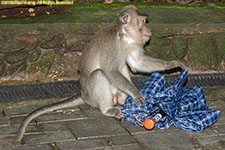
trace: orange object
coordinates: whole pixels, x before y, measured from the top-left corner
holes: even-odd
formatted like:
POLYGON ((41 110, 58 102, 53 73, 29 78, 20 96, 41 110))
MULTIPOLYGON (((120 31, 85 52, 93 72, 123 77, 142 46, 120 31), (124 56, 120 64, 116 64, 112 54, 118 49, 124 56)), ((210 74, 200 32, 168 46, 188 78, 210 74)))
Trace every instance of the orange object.
POLYGON ((153 118, 149 118, 145 120, 144 123, 144 127, 148 130, 149 130, 153 129, 156 123, 155 119, 153 118))

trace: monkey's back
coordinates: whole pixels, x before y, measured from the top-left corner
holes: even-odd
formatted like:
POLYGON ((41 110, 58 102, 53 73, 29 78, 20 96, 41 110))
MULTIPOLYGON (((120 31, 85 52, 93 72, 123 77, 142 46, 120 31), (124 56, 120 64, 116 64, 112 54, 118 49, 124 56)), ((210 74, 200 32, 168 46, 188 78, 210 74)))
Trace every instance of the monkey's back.
POLYGON ((114 53, 116 52, 115 49, 117 33, 115 24, 114 23, 98 31, 94 37, 92 38, 90 42, 84 50, 81 57, 80 65, 79 69, 81 78, 82 81, 82 78, 86 78, 92 72, 97 69, 101 69, 104 71, 109 68, 114 61, 116 61, 115 58, 116 55, 114 53), (105 63, 104 64, 104 65, 101 64, 105 63))

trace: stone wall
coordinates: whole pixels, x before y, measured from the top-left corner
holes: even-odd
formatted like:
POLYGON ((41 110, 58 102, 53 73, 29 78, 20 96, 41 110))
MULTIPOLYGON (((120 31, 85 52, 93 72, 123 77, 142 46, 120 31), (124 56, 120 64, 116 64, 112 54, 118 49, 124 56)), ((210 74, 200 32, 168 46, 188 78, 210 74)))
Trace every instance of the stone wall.
MULTIPOLYGON (((99 29, 103 24, 74 24, 59 23, 55 24, 40 24, 18 25, 0 25, 0 78, 6 80, 20 79, 30 80, 53 79, 72 78, 77 80, 78 76, 77 70, 81 53, 91 38, 99 29)), ((213 70, 218 71, 225 71, 225 24, 150 24, 153 35, 149 45, 146 48, 146 53, 154 57, 161 58, 167 60, 180 60, 187 64, 191 69, 205 71, 213 70)))

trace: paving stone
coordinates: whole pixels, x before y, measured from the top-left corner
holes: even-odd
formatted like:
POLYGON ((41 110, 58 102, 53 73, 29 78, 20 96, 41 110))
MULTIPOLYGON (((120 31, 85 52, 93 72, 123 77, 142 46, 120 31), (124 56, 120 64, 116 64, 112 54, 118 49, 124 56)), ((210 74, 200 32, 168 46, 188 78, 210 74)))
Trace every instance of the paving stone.
MULTIPOLYGON (((24 120, 25 116, 21 117, 15 117, 9 118, 10 125, 14 125, 19 124, 24 120)), ((34 120, 33 120, 28 124, 36 124, 34 120)))
POLYGON ((45 114, 40 116, 35 119, 39 123, 49 122, 64 121, 72 120, 83 119, 86 117, 84 114, 79 111, 78 112, 74 112, 69 114, 65 113, 57 113, 45 114))
POLYGON ((114 118, 106 117, 104 119, 100 118, 96 119, 80 120, 68 122, 68 126, 71 128, 75 135, 79 138, 86 138, 92 136, 110 136, 115 135, 128 134, 118 123, 114 118))
POLYGON ((186 133, 183 131, 175 130, 171 130, 173 131, 154 132, 146 134, 139 134, 135 135, 135 136, 139 142, 146 146, 146 149, 159 150, 189 150, 194 148, 195 146, 195 145, 192 141, 191 137, 186 133))
POLYGON ((101 149, 103 150, 143 150, 144 148, 142 146, 138 145, 127 145, 129 146, 125 146, 113 147, 107 147, 101 149))
MULTIPOLYGON (((16 133, 17 133, 17 132, 19 128, 19 123, 18 125, 6 126, 0 127, 0 136, 12 135, 16 133)), ((28 127, 27 125, 26 132, 27 133, 36 132, 40 131, 33 125, 29 125, 28 127)))
POLYGON ((42 127, 44 131, 48 132, 49 131, 64 131, 68 130, 68 129, 65 124, 64 122, 56 122, 52 123, 42 124, 40 126, 42 127))
POLYGON ((136 126, 129 122, 122 122, 121 125, 128 130, 131 134, 144 133, 151 133, 157 131, 155 129, 151 130, 150 131, 145 129, 145 128, 138 126, 136 126))
POLYGON ((0 137, 0 147, 3 146, 1 147, 6 146, 12 145, 12 143, 13 137, 0 137))
POLYGON ((14 146, 10 145, 12 146, 2 147, 0 145, 0 150, 52 150, 51 146, 47 145, 34 145, 30 146, 32 145, 17 146, 14 146))
POLYGON ((75 138, 70 131, 60 131, 56 132, 53 132, 40 134, 32 135, 28 135, 24 136, 23 140, 24 140, 26 144, 38 144, 49 143, 54 142, 67 141, 75 140, 75 138))
POLYGON ((205 147, 212 146, 225 146, 225 136, 213 136, 215 137, 200 138, 197 139, 197 140, 201 145, 205 147))
POLYGON ((24 115, 29 113, 38 108, 42 106, 43 105, 34 105, 36 106, 22 107, 17 107, 4 109, 4 113, 6 114, 6 116, 12 117, 10 116, 24 115))
POLYGON ((220 135, 225 135, 225 125, 216 125, 218 126, 213 126, 213 129, 217 131, 216 132, 220 135))
POLYGON ((86 149, 99 148, 109 146, 107 142, 103 139, 88 139, 84 140, 78 140, 74 141, 62 142, 57 142, 56 145, 60 150, 67 150, 80 149, 78 150, 82 149, 86 149))
POLYGON ((221 113, 220 111, 220 117, 218 121, 217 120, 216 124, 225 124, 225 107, 221 107, 223 108, 220 108, 221 113))
POLYGON ((112 145, 121 145, 134 144, 138 144, 137 140, 132 136, 130 135, 124 135, 120 136, 116 136, 107 138, 110 140, 110 141, 112 145))
POLYGON ((89 108, 91 109, 86 109, 82 111, 89 117, 105 117, 100 111, 99 109, 89 108))
POLYGON ((0 110, 0 126, 4 125, 2 126, 4 126, 9 124, 8 120, 1 112, 0 110))
POLYGON ((209 107, 210 108, 214 109, 213 108, 215 109, 219 107, 224 106, 225 104, 224 100, 207 100, 207 104, 209 107))
POLYGON ((211 127, 210 127, 206 129, 202 132, 188 132, 190 135, 196 138, 207 137, 211 136, 215 136, 218 134, 214 131, 213 131, 211 127))

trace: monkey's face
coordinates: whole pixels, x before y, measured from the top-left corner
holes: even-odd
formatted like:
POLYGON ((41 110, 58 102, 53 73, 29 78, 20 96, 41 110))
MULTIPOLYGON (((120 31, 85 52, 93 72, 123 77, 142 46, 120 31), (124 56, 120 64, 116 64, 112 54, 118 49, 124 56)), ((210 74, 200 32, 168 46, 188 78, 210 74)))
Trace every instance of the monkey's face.
POLYGON ((150 38, 152 34, 150 30, 147 25, 147 16, 138 14, 137 11, 134 11, 130 10, 126 12, 125 12, 120 15, 120 21, 122 25, 122 32, 124 36, 124 38, 129 40, 128 44, 129 43, 139 43, 143 44, 147 42, 150 38))

